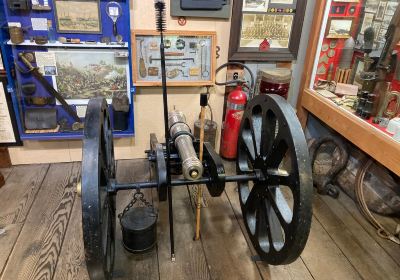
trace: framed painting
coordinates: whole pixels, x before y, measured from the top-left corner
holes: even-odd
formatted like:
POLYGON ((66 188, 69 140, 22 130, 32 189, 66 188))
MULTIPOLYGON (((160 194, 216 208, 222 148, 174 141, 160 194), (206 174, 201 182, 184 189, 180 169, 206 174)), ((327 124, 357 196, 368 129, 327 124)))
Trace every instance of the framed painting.
POLYGON ((99 0, 54 0, 55 17, 57 29, 57 32, 62 33, 86 33, 99 34, 102 32, 101 27, 101 21, 100 4, 99 0))
POLYGON ((249 7, 249 3, 255 1, 241 0, 233 1, 233 7, 231 33, 229 49, 229 61, 287 61, 296 59, 298 50, 306 5, 306 0, 266 0, 262 7, 268 7, 268 11, 250 11, 245 7, 249 7))
POLYGON ((346 38, 350 38, 353 28, 353 24, 354 18, 350 17, 330 17, 328 21, 326 31, 326 35, 325 33, 326 38, 334 38, 339 39, 346 38))

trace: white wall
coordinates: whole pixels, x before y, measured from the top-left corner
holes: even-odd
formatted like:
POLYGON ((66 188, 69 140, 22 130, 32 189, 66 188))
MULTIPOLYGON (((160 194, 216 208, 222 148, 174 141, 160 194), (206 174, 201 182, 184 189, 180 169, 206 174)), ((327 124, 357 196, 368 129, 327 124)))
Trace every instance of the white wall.
MULTIPOLYGON (((115 151, 117 159, 128 159, 144 156, 144 150, 149 148, 149 134, 155 131, 160 141, 164 138, 162 103, 162 97, 160 88, 137 88, 137 94, 134 98, 135 118, 135 126, 136 134, 134 138, 117 139, 115 142, 115 151)), ((70 141, 25 141, 23 147, 17 147, 9 148, 10 156, 13 164, 21 164, 77 161, 81 160, 81 141, 76 140, 70 141)), ((167 30, 176 30, 217 31, 217 43, 221 48, 220 57, 217 61, 217 65, 223 64, 227 61, 230 30, 230 21, 222 20, 188 18, 187 24, 183 27, 179 26, 176 19, 172 19, 168 15, 167 20, 167 30)), ((185 112, 188 122, 192 126, 199 113, 199 93, 203 90, 200 88, 188 88, 169 88, 169 102, 170 108, 174 107, 185 112)), ((154 6, 154 1, 150 0, 133 1, 131 13, 131 25, 133 29, 146 29, 153 30, 155 25, 154 6)), ((214 117, 218 124, 220 130, 222 118, 224 94, 224 88, 218 87, 213 91, 209 102, 214 110, 214 117)), ((224 79, 224 73, 220 73, 218 76, 220 80, 224 79)), ((169 15, 169 6, 166 14, 169 15)), ((219 139, 217 141, 219 147, 219 139)))

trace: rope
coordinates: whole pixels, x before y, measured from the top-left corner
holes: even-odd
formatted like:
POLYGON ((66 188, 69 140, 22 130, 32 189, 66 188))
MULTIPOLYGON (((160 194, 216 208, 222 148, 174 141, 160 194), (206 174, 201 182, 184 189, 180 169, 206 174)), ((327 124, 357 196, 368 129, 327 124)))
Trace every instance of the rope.
POLYGON ((373 216, 368 207, 365 201, 363 184, 365 176, 367 172, 374 162, 372 159, 369 159, 363 163, 361 167, 357 172, 356 179, 356 185, 355 190, 356 196, 359 206, 361 212, 370 223, 375 227, 377 231, 377 235, 383 238, 391 241, 399 245, 400 245, 400 241, 399 237, 400 233, 400 224, 397 224, 395 233, 392 233, 388 230, 373 216))

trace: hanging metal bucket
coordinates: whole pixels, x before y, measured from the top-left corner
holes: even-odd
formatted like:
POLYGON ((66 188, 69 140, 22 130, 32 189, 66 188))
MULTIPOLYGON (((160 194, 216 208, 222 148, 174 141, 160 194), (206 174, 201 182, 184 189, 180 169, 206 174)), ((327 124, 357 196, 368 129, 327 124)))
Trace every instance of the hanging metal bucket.
POLYGON ((153 207, 132 207, 122 216, 120 221, 121 223, 123 241, 123 245, 126 250, 132 253, 142 253, 146 252, 150 250, 156 245, 157 233, 157 215, 153 207))

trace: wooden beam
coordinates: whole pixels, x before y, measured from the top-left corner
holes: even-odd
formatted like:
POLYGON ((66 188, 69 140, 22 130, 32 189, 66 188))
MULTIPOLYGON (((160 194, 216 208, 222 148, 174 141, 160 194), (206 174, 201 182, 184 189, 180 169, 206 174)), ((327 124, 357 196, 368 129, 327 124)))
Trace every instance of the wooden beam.
POLYGON ((8 150, 7 148, 0 148, 0 168, 7 168, 11 166, 11 162, 8 150))
MULTIPOLYGON (((305 89, 307 89, 309 85, 311 80, 311 76, 318 47, 319 36, 321 32, 321 28, 323 24, 324 14, 325 9, 327 0, 319 0, 321 1, 316 1, 313 18, 312 27, 310 34, 309 42, 306 55, 305 63, 302 75, 302 83, 301 81, 299 96, 297 104, 297 114, 301 123, 304 129, 306 125, 308 117, 308 113, 302 106, 302 99, 305 89)), ((304 40, 308 38, 303 38, 302 38, 304 40)))

